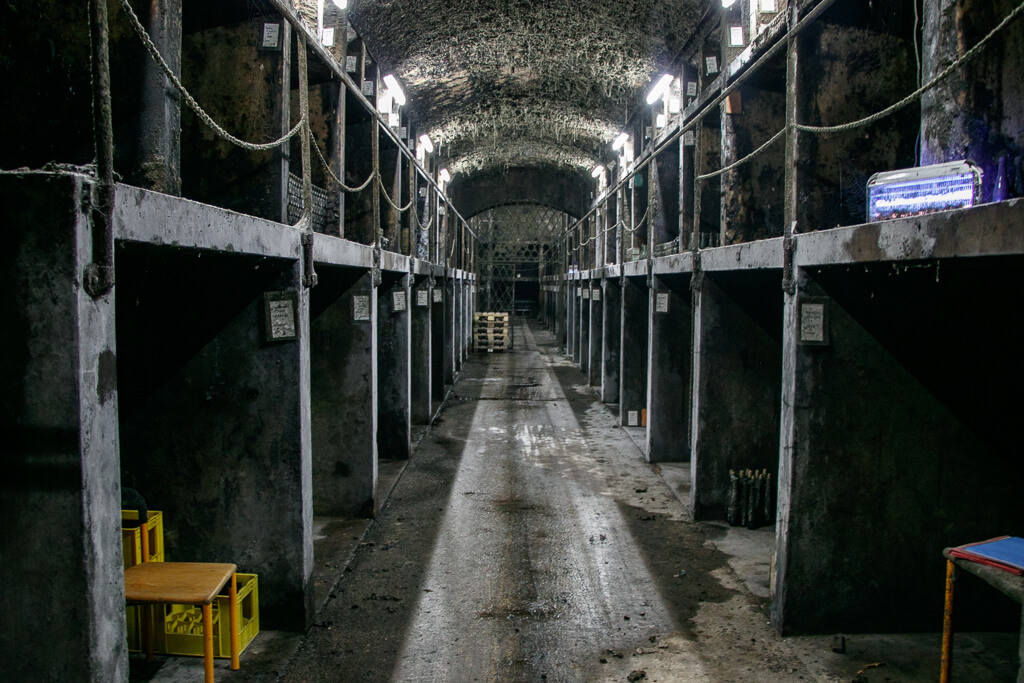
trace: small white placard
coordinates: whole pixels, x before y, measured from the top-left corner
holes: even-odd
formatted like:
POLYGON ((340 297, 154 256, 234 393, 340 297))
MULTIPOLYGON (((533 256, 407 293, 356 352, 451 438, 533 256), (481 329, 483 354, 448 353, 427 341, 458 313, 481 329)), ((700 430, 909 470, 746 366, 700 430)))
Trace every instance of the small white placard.
POLYGON ((271 339, 295 338, 297 334, 295 323, 295 314, 294 301, 286 299, 268 301, 271 331, 271 339))
POLYGON ((370 296, 366 295, 355 295, 353 298, 353 320, 357 322, 367 321, 371 321, 370 296))
POLYGON ((443 291, 440 289, 433 289, 433 303, 443 303, 443 291))
POLYGON ((407 305, 406 292, 403 290, 396 290, 393 294, 393 312, 402 312, 407 310, 407 305))
POLYGON ((265 49, 279 49, 280 45, 280 25, 276 23, 263 23, 262 47, 265 49))
POLYGON ((406 126, 401 126, 399 130, 399 136, 405 140, 408 136, 408 127, 406 126))
POLYGON ((689 97, 695 97, 697 94, 698 83, 694 81, 691 81, 686 83, 686 95, 689 97))
POLYGON ((577 287, 576 290, 576 294, 577 298, 582 297, 582 289, 581 287, 577 287))
POLYGON ((705 57, 706 69, 708 74, 714 74, 718 73, 718 61, 717 56, 712 56, 705 57))
POLYGON ((694 131, 689 130, 684 132, 683 141, 685 146, 695 146, 695 138, 694 131))
POLYGON ((345 64, 346 66, 346 72, 351 73, 356 73, 358 65, 358 61, 357 57, 353 55, 346 56, 345 64))
POLYGON ((374 81, 370 80, 364 80, 362 84, 362 94, 367 97, 371 97, 374 93, 374 81))
POLYGON ((800 307, 800 342, 821 343, 825 343, 825 305, 822 303, 802 303, 800 307))
POLYGON ((632 410, 627 412, 627 426, 634 427, 639 426, 639 411, 632 410))
POLYGON ((730 26, 730 46, 736 47, 744 45, 743 35, 743 31, 741 26, 730 26))
POLYGON ((588 288, 584 288, 583 290, 582 288, 582 298, 585 299, 589 299, 590 297, 590 291, 588 288))
POLYGON ((335 29, 331 27, 332 28, 325 27, 323 30, 322 41, 322 45, 330 47, 334 46, 335 38, 335 29))
POLYGON ((592 292, 592 300, 595 301, 600 301, 601 299, 601 290, 599 289, 594 289, 592 292))
POLYGON ((416 303, 418 307, 428 307, 430 303, 430 294, 428 290, 422 289, 424 290, 417 290, 416 295, 416 303))
POLYGON ((777 11, 776 0, 760 0, 760 11, 766 13, 772 13, 777 11))
POLYGON ((655 309, 657 313, 667 313, 669 310, 669 304, 670 294, 667 292, 656 292, 656 302, 655 309))

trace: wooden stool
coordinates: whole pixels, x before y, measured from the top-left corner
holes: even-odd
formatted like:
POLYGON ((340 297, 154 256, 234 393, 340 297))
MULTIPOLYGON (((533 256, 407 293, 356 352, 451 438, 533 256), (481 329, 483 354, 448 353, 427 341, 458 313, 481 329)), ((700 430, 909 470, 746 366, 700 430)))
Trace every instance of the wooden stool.
POLYGON ((142 621, 147 660, 153 659, 152 622, 148 615, 153 605, 172 603, 202 606, 203 620, 205 683, 213 683, 213 641, 212 602, 225 585, 229 583, 230 606, 229 614, 231 669, 236 671, 239 666, 236 565, 232 564, 180 562, 146 562, 125 570, 124 579, 126 602, 145 605, 142 621))

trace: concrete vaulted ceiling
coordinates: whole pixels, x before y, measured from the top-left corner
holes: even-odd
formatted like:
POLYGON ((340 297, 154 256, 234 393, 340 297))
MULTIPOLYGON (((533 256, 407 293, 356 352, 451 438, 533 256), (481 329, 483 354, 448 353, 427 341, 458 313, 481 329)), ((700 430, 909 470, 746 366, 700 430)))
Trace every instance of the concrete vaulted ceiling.
POLYGON ((349 18, 385 74, 391 72, 403 83, 418 130, 431 134, 439 161, 454 175, 450 193, 465 216, 499 203, 528 201, 555 206, 577 216, 580 210, 553 196, 591 187, 591 169, 600 161, 657 74, 674 61, 709 0, 701 0, 350 0, 349 18))

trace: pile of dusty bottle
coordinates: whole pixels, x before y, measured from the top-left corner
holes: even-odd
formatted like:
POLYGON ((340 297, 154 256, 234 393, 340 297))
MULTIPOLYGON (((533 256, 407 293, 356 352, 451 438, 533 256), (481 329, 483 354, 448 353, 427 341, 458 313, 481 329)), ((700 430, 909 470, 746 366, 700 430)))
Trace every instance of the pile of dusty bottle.
POLYGON ((759 470, 729 470, 729 485, 727 501, 726 520, 730 526, 744 526, 751 530, 775 523, 775 499, 776 491, 773 485, 772 476, 767 469, 759 470))

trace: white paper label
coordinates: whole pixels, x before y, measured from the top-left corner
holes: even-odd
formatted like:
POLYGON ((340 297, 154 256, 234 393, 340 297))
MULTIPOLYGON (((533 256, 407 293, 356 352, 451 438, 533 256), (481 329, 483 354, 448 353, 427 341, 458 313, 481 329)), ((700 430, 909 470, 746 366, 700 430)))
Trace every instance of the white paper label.
POLYGON ((353 296, 353 321, 371 321, 370 300, 370 296, 360 295, 353 296))
POLYGON ((335 29, 325 27, 323 30, 322 40, 322 44, 329 47, 333 46, 335 41, 335 29))
POLYGON ((271 338, 274 339, 296 337, 294 306, 292 300, 277 300, 269 302, 269 307, 271 327, 271 338))
POLYGON ((695 146, 695 136, 692 130, 684 131, 683 140, 685 146, 695 146))
POLYGON ((262 48, 275 49, 279 48, 280 38, 280 25, 276 23, 265 23, 263 27, 262 48))
POLYGON ((667 292, 656 292, 656 313, 667 313, 669 310, 669 304, 670 294, 667 292))
POLYGON ((407 310, 407 305, 406 292, 403 290, 398 290, 393 293, 393 312, 402 312, 407 310))
POLYGON ((441 289, 433 289, 433 303, 443 303, 443 293, 441 289))
POLYGON ((592 300, 595 301, 600 301, 601 297, 601 291, 598 289, 594 289, 592 293, 592 300))
POLYGON ((804 342, 824 342, 824 304, 818 303, 802 303, 800 313, 800 339, 804 342))
POLYGON ((585 299, 589 299, 590 297, 590 290, 586 288, 582 290, 582 298, 585 299))
POLYGON ((417 307, 428 307, 430 302, 429 295, 430 294, 428 290, 417 290, 416 295, 417 307))
POLYGON ((358 60, 356 56, 349 55, 351 56, 346 56, 345 65, 346 63, 346 72, 351 73, 356 73, 358 65, 358 60))
POLYGON ((760 0, 760 8, 761 12, 769 13, 777 11, 776 0, 760 0))
POLYGON ((732 26, 730 29, 730 45, 734 47, 744 45, 742 27, 738 26, 732 26))
POLYGON ((579 297, 577 298, 582 297, 582 289, 581 287, 577 287, 576 290, 576 296, 579 297))
POLYGON ((718 60, 716 56, 709 56, 705 58, 706 65, 706 69, 708 74, 714 74, 718 73, 718 60))
POLYGON ((639 425, 639 411, 632 410, 627 412, 627 426, 635 427, 639 425))
POLYGON ((374 95, 374 82, 371 80, 364 80, 362 84, 362 94, 368 97, 374 95))
POLYGON ((690 81, 692 82, 687 82, 686 87, 686 95, 690 97, 695 97, 697 94, 697 89, 698 85, 697 82, 690 81))

